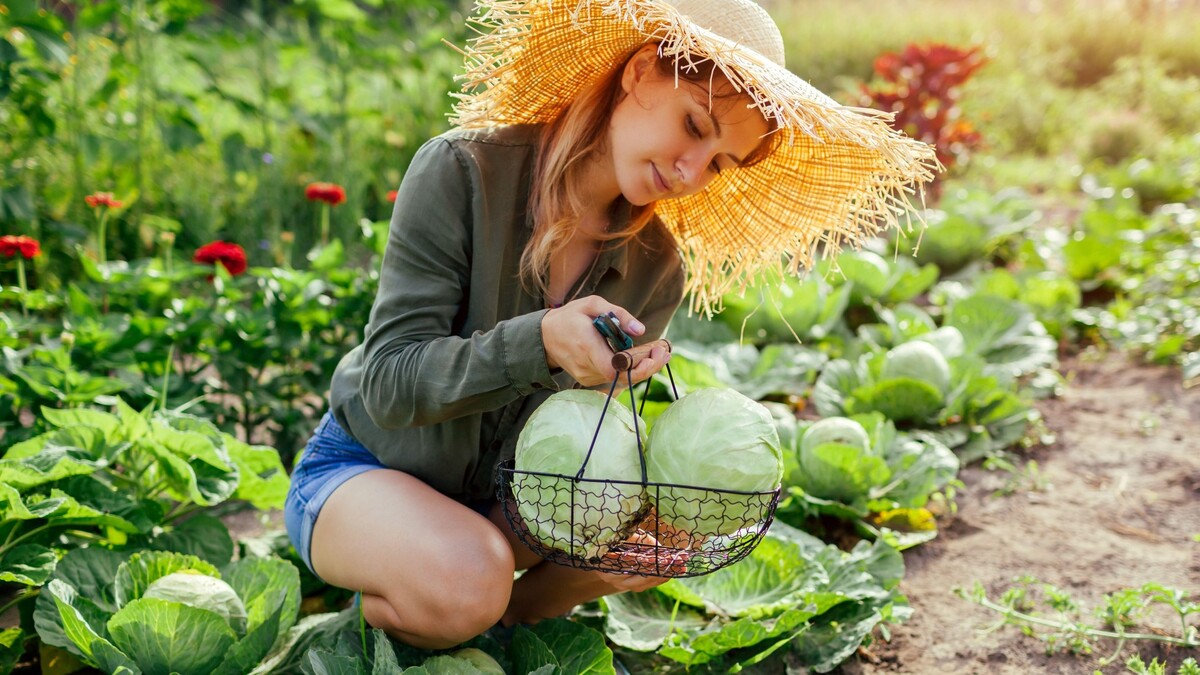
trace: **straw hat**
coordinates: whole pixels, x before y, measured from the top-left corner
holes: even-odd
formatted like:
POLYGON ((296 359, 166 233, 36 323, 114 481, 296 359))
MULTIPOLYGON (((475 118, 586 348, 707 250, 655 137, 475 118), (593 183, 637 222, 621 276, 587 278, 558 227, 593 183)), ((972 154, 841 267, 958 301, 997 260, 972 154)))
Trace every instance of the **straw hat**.
POLYGON ((840 105, 785 68, 782 35, 766 11, 750 0, 479 0, 481 34, 466 49, 467 70, 452 121, 462 127, 550 122, 590 83, 612 69, 622 57, 643 43, 659 42, 660 57, 674 58, 678 69, 698 55, 710 59, 737 89, 746 90, 761 113, 775 121, 782 137, 770 157, 751 167, 725 172, 697 195, 658 202, 655 211, 674 235, 684 258, 692 308, 706 312, 719 309, 721 296, 770 270, 810 268, 820 243, 829 257, 845 246, 857 247, 882 229, 897 227, 913 213, 908 197, 939 168, 933 148, 890 128, 888 113, 840 105))

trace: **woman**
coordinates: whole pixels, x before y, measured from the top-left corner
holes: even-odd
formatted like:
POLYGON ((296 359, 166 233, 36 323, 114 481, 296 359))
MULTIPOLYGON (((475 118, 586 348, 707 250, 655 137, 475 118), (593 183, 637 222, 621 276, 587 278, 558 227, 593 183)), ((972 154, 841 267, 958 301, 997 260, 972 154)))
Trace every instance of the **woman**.
MULTIPOLYGON (((893 132, 881 118, 842 108, 785 70, 779 33, 766 12, 748 0, 578 2, 568 10, 560 1, 532 0, 484 6, 495 29, 477 40, 468 56, 471 93, 457 104, 457 128, 426 143, 413 159, 398 193, 376 301, 361 345, 343 359, 332 378, 330 407, 293 474, 287 509, 288 534, 308 566, 330 584, 359 591, 366 621, 414 647, 444 648, 463 642, 497 624, 533 623, 603 595, 652 587, 665 579, 584 571, 545 562, 517 541, 493 497, 496 463, 512 456, 518 433, 531 412, 555 390, 611 382, 610 351, 591 321, 610 310, 638 343, 658 338, 688 291, 696 308, 709 311, 724 291, 767 267, 807 265, 818 240, 835 250, 894 223, 906 183, 932 178, 932 149, 893 132)), ((657 348, 631 372, 636 383, 659 371, 670 355, 657 348)))

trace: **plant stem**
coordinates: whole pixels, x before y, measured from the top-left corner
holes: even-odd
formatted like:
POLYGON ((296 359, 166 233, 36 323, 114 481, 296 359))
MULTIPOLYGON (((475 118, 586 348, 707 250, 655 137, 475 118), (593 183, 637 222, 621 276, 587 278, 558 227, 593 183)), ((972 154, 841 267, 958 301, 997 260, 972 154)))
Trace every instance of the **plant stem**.
POLYGON ((16 546, 20 542, 49 529, 54 525, 47 523, 35 528, 34 528, 15 538, 10 536, 10 540, 0 547, 0 555, 2 555, 16 546))
MULTIPOLYGON (((1189 647, 1200 647, 1200 641, 1189 640, 1186 636, 1180 637, 1164 635, 1137 633, 1120 633, 1087 627, 1078 627, 1079 631, 1090 636, 1127 640, 1132 639, 1156 641, 1174 645, 1189 647)), ((993 602, 985 596, 973 598, 980 605, 1001 613, 1006 617, 1013 618, 1033 624, 1062 630, 1064 623, 1028 614, 993 602)))
POLYGON ((330 205, 323 202, 321 207, 320 228, 320 237, 321 245, 324 246, 329 243, 330 217, 330 205))
POLYGON ((101 265, 106 264, 106 228, 108 217, 108 207, 104 206, 99 217, 98 238, 98 260, 101 265))
POLYGON ((83 148, 82 115, 80 108, 80 29, 78 21, 79 11, 72 12, 71 45, 71 71, 70 94, 71 100, 69 122, 72 150, 72 168, 74 187, 74 193, 72 201, 72 212, 81 215, 79 210, 83 208, 83 197, 87 192, 85 185, 85 161, 83 148))
POLYGON ((11 600, 0 607, 0 615, 6 612, 11 608, 23 600, 28 598, 35 597, 40 593, 40 588, 34 588, 30 587, 18 592, 11 600))
POLYGON ((28 318, 27 301, 27 283, 23 256, 17 255, 18 284, 21 291, 21 305, 23 317, 28 318))
POLYGON ((173 363, 176 344, 172 343, 169 349, 169 353, 167 357, 161 392, 160 410, 166 410, 167 406, 167 394, 171 373, 173 369, 173 363))
POLYGON ((132 33, 137 86, 135 104, 136 116, 135 175, 138 192, 138 198, 132 206, 132 225, 134 233, 138 231, 141 221, 142 206, 146 197, 147 175, 147 166, 146 147, 148 143, 146 132, 148 128, 147 118, 149 114, 148 95, 154 85, 152 68, 155 60, 144 58, 146 36, 143 25, 146 14, 146 0, 135 0, 132 9, 132 33))

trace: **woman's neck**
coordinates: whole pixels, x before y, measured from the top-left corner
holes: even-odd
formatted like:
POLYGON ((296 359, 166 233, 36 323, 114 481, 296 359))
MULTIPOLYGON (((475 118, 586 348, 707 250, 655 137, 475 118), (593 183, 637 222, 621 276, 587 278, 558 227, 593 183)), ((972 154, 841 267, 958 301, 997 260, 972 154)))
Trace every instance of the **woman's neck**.
POLYGON ((592 234, 601 234, 607 228, 611 215, 614 202, 622 196, 616 179, 610 153, 600 152, 588 158, 584 166, 580 183, 584 188, 581 194, 583 210, 580 216, 581 223, 603 221, 604 227, 592 234))

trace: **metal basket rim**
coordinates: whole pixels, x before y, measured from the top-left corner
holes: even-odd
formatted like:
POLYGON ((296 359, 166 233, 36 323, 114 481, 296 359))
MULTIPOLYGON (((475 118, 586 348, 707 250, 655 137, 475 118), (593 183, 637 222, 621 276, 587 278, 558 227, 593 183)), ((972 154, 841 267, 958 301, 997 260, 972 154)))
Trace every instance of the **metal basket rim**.
POLYGON ((567 480, 577 483, 631 485, 660 488, 664 487, 702 491, 724 494, 751 496, 763 496, 779 494, 782 490, 782 483, 777 487, 771 490, 755 491, 731 490, 671 483, 665 483, 649 481, 634 481, 615 479, 577 478, 577 476, 544 472, 516 470, 513 466, 515 460, 505 460, 497 465, 497 484, 504 484, 504 474, 512 476, 519 474, 537 476, 567 480))

